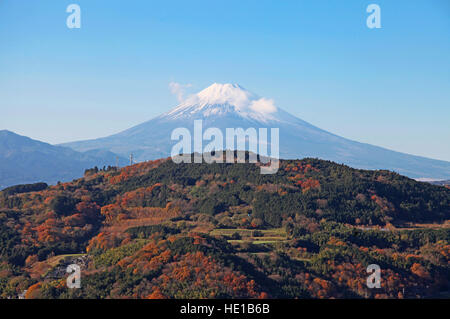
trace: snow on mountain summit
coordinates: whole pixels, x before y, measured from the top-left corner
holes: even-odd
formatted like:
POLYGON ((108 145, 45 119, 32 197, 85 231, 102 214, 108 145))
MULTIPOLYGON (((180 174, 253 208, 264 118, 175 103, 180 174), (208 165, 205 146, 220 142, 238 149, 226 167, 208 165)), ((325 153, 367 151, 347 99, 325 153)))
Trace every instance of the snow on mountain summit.
POLYGON ((234 114, 245 118, 249 118, 264 122, 271 120, 278 120, 276 114, 278 110, 272 99, 261 98, 237 84, 223 84, 215 83, 196 94, 190 96, 176 108, 164 115, 167 117, 173 119, 197 116, 205 117, 229 114, 234 114))
POLYGON ((214 83, 194 96, 194 100, 199 104, 204 105, 223 104, 227 104, 235 106, 238 108, 244 107, 251 100, 255 99, 254 95, 237 84, 222 84, 214 83))

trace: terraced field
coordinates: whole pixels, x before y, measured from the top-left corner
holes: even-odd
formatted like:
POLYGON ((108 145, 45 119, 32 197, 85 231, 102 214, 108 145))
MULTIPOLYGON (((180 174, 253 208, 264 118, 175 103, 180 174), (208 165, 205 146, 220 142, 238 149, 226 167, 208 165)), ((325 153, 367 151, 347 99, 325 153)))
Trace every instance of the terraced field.
POLYGON ((260 230, 242 229, 237 228, 235 229, 215 229, 210 232, 210 236, 222 236, 226 237, 229 243, 236 244, 242 243, 263 244, 272 244, 280 242, 284 242, 288 241, 288 237, 284 228, 276 228, 264 230, 260 230))

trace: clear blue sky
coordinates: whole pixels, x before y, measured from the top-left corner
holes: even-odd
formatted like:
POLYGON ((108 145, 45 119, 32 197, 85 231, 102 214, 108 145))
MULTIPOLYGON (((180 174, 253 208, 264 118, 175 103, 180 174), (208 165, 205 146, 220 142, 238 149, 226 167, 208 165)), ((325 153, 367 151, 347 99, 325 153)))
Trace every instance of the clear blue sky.
POLYGON ((0 0, 0 129, 6 129, 44 141, 55 143, 105 136, 138 124, 174 107, 178 102, 167 87, 170 82, 191 83, 193 91, 198 91, 214 82, 239 84, 261 96, 274 99, 276 105, 317 126, 342 136, 408 153, 450 161, 450 0, 366 1, 299 1, 230 0, 224 1, 176 1, 50 0, 32 1, 0 0), (67 29, 66 24, 66 8, 71 2, 81 6, 82 29, 67 29), (381 6, 381 29, 367 29, 366 24, 366 8, 371 2, 381 6))

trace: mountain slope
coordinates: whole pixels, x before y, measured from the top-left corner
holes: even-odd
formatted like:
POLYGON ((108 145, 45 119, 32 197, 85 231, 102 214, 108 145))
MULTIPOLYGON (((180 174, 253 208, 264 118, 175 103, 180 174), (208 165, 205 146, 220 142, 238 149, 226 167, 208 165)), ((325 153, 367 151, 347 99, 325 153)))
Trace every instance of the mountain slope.
MULTIPOLYGON (((115 165, 116 161, 116 155, 108 151, 102 151, 94 150, 83 153, 77 152, 67 147, 55 146, 23 136, 14 133, 6 130, 0 130, 0 189, 12 185, 18 184, 40 182, 55 183, 58 181, 67 181, 82 176, 85 169, 90 168, 94 166, 115 165)), ((123 165, 127 163, 123 158, 119 158, 119 164, 123 165)))
POLYGON ((316 159, 280 160, 280 170, 275 174, 261 176, 258 164, 176 164, 168 158, 112 170, 87 173, 83 178, 30 193, 0 192, 0 298, 13 298, 26 290, 26 298, 238 298, 427 298, 441 296, 450 290, 450 189, 416 181, 391 172, 358 170, 331 162, 316 159), (66 286, 67 265, 77 263, 83 271, 81 289, 71 289, 66 286), (378 264, 383 269, 381 289, 367 288, 367 265, 378 264))
POLYGON ((172 131, 179 127, 187 127, 192 133, 194 120, 203 119, 203 132, 209 127, 217 127, 225 134, 225 128, 265 128, 278 127, 280 131, 280 158, 293 158, 316 157, 346 164, 356 168, 373 169, 389 169, 414 178, 422 177, 444 179, 450 178, 450 162, 435 160, 393 151, 383 148, 346 139, 316 127, 290 114, 275 106, 272 100, 261 98, 244 89, 238 85, 215 83, 197 94, 190 97, 173 110, 146 122, 114 135, 98 139, 62 144, 78 151, 85 151, 102 148, 124 156, 133 153, 136 159, 140 161, 169 156, 173 145, 177 142, 170 139, 172 131))

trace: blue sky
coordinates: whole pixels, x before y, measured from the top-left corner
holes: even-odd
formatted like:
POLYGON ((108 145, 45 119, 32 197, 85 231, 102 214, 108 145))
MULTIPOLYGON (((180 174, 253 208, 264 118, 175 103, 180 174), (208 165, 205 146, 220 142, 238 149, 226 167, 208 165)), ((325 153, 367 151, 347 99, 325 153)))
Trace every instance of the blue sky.
POLYGON ((450 2, 446 0, 370 1, 298 1, 231 0, 225 1, 172 1, 52 0, 30 1, 1 0, 0 8, 0 129, 6 129, 44 141, 54 143, 106 136, 147 120, 176 106, 177 99, 169 90, 169 82, 190 83, 192 92, 198 91, 214 83, 236 83, 261 96, 274 99, 277 106, 319 127, 348 138, 408 153, 450 161, 450 2), (66 8, 71 2, 81 6, 81 29, 67 29, 66 24, 66 8), (366 25, 366 6, 376 2, 381 8, 381 29, 369 29, 366 25))

